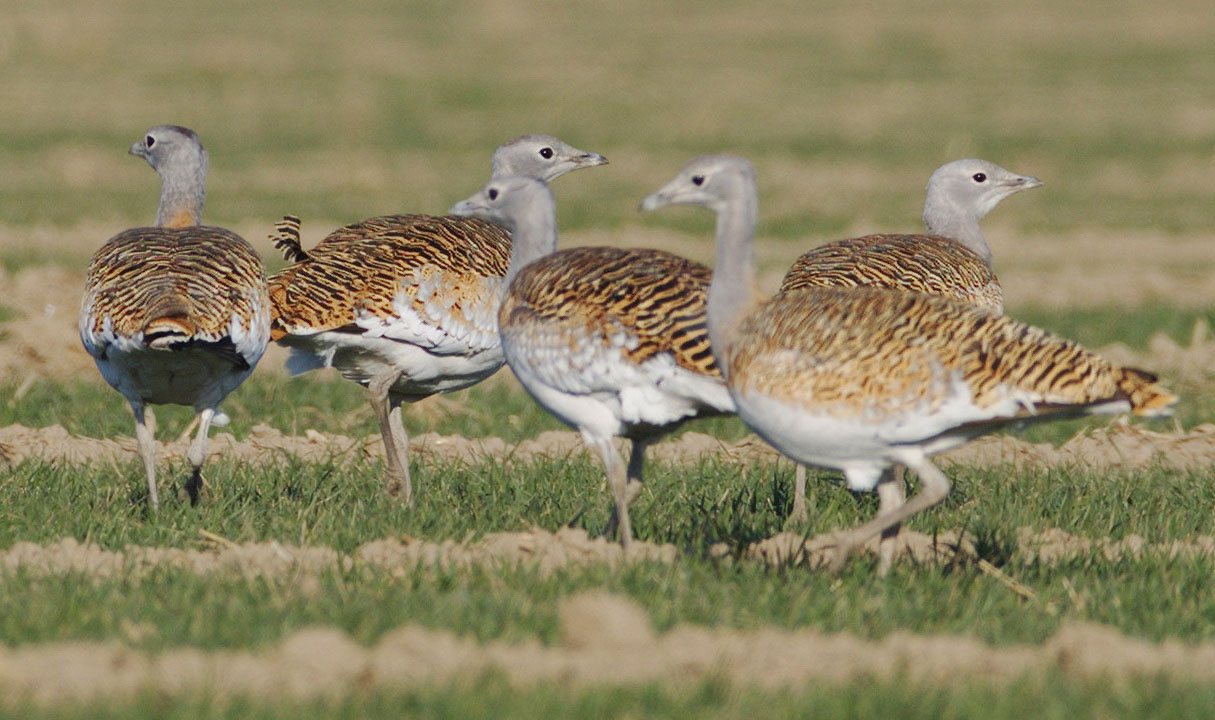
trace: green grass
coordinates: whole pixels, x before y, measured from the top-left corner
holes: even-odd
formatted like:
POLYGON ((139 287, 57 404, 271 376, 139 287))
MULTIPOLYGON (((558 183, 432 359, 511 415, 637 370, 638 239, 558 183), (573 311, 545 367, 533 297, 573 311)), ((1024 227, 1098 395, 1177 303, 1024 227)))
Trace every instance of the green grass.
POLYGON ((1149 305, 1130 309, 1108 308, 1076 308, 1063 311, 1058 309, 1029 306, 1010 307, 1007 314, 1019 321, 1046 329, 1075 341, 1094 351, 1112 343, 1122 343, 1139 350, 1146 349, 1152 337, 1161 332, 1185 347, 1190 344, 1196 322, 1205 322, 1209 328, 1215 324, 1215 309, 1200 309, 1182 308, 1165 305, 1149 305))
MULTIPOLYGON (((856 559, 839 578, 803 567, 767 568, 740 558, 744 548, 786 526, 792 472, 788 464, 739 466, 706 461, 698 466, 654 466, 633 514, 636 536, 678 546, 677 563, 567 568, 546 576, 531 569, 421 569, 398 578, 364 567, 320 574, 319 588, 301 593, 297 577, 200 576, 163 568, 144 577, 91 580, 70 574, 43 578, 9 573, 0 596, 0 643, 114 637, 127 622, 151 623, 150 648, 181 644, 226 647, 258 646, 311 623, 335 624, 367 644, 397 624, 416 622, 486 639, 555 638, 558 600, 581 589, 602 588, 630 595, 643 604, 659 630, 686 623, 745 628, 808 626, 878 637, 898 629, 971 634, 994 643, 1039 642, 1068 618, 1107 623, 1138 637, 1195 640, 1215 638, 1215 600, 1204 589, 1215 563, 1211 558, 1105 559, 1098 555, 1048 565, 1017 555, 1017 527, 1060 527, 1084 537, 1118 539, 1134 532, 1155 543, 1207 533, 1215 492, 1212 473, 965 469, 953 471, 954 491, 944 504, 913 519, 910 527, 927 533, 960 528, 974 537, 982 555, 1037 591, 1038 598, 1028 603, 973 567, 898 565, 888 579, 877 579, 871 558, 856 559), (708 550, 719 542, 730 550, 720 558, 708 550)), ((583 457, 504 468, 499 465, 415 467, 420 496, 414 509, 405 509, 382 493, 379 463, 242 466, 217 461, 208 469, 209 493, 197 509, 169 490, 160 515, 148 517, 137 465, 67 469, 26 462, 0 486, 0 548, 20 540, 46 543, 65 535, 113 549, 131 544, 198 548, 205 530, 238 542, 262 540, 329 546, 349 554, 366 541, 393 536, 463 539, 498 530, 602 526, 608 511, 597 462, 583 457)), ((854 495, 821 473, 809 483, 810 523, 796 531, 811 534, 854 525, 876 512, 873 494, 854 495)), ((182 482, 181 468, 163 475, 165 485, 182 482)))

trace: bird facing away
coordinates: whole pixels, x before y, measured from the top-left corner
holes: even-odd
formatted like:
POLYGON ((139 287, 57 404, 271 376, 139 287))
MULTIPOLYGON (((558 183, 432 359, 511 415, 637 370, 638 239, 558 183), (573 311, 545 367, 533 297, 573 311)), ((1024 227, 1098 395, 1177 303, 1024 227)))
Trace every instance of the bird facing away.
POLYGON ((945 298, 880 289, 811 288, 786 292, 764 302, 756 289, 753 241, 758 209, 754 171, 745 158, 711 154, 693 160, 674 179, 643 201, 647 210, 677 203, 703 205, 717 212, 716 265, 708 300, 708 327, 714 352, 743 422, 794 461, 842 471, 851 490, 879 490, 880 508, 877 518, 837 537, 836 568, 855 546, 896 526, 909 516, 941 501, 949 492, 950 482, 928 457, 1013 422, 1130 411, 1147 416, 1167 415, 1177 399, 1143 371, 1117 367, 1071 342, 1032 327, 945 298), (908 466, 922 478, 922 492, 907 501, 883 488, 890 485, 888 470, 895 463, 908 466))
POLYGON ((627 547, 633 539, 628 507, 641 491, 645 447, 684 421, 697 416, 733 412, 733 405, 710 351, 704 312, 711 271, 702 265, 659 250, 582 247, 558 251, 554 199, 546 186, 533 180, 515 177, 492 180, 483 190, 453 207, 455 214, 474 214, 510 228, 515 252, 498 318, 502 347, 508 365, 537 402, 561 420, 580 431, 586 443, 597 450, 603 462, 615 506, 606 532, 617 529, 621 543, 627 547), (633 440, 627 469, 611 443, 615 435, 633 440))
POLYGON ((200 225, 208 154, 192 130, 163 124, 149 129, 143 138, 131 146, 130 153, 145 159, 161 178, 161 192, 156 226, 130 229, 111 238, 91 258, 79 322, 81 340, 107 382, 125 396, 134 411, 138 449, 146 470, 150 507, 159 507, 155 471, 155 442, 146 404, 190 404, 198 414, 197 435, 188 452, 193 474, 186 487, 192 502, 198 502, 208 431, 220 402, 249 376, 266 348, 270 331, 270 305, 262 262, 252 247, 239 236, 223 228, 200 225))
MULTIPOLYGON (((409 214, 375 217, 335 230, 308 252, 299 245, 299 220, 288 216, 280 226, 276 244, 294 264, 269 277, 269 289, 273 307, 271 338, 292 350, 286 366, 293 375, 332 365, 346 378, 367 387, 385 446, 388 491, 409 504, 413 494, 408 462, 409 440, 402 422, 402 404, 474 384, 494 373, 503 363, 496 322, 499 294, 511 250, 510 235, 499 226, 474 218, 409 214)), ((495 172, 505 168, 548 182, 574 169, 606 164, 604 156, 577 149, 549 135, 528 135, 499 146, 492 161, 495 172)))
MULTIPOLYGON (((963 159, 944 164, 933 172, 927 185, 923 218, 928 234, 876 234, 830 242, 802 254, 784 277, 779 292, 809 287, 874 287, 948 297, 999 314, 1003 314, 1003 290, 993 270, 991 253, 978 224, 1004 197, 1042 185, 1036 177, 1019 175, 982 159, 963 159)), ((805 520, 805 467, 797 466, 792 518, 805 520)))

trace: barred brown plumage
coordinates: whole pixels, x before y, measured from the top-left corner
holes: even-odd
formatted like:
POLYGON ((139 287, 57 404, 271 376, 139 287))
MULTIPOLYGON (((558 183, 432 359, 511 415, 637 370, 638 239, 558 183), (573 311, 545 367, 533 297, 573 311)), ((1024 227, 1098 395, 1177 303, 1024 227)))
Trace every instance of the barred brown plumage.
POLYGON ((875 288, 817 288, 790 290, 764 302, 755 294, 754 230, 758 213, 754 169, 738 156, 712 155, 697 158, 642 205, 648 210, 679 202, 708 206, 717 212, 717 266, 709 292, 708 325, 713 348, 743 421, 767 441, 798 462, 842 470, 852 490, 879 490, 880 506, 877 518, 837 537, 837 568, 852 548, 876 534, 884 536, 880 570, 890 566, 893 532, 905 518, 942 500, 949 491, 949 481, 928 457, 1009 423, 1105 412, 1131 411, 1146 416, 1168 415, 1177 399, 1144 371, 1117 367, 1068 340, 947 298, 875 288), (893 464, 907 465, 919 475, 923 489, 904 504, 888 472, 893 464))
POLYGON ((276 233, 270 237, 275 247, 283 254, 284 260, 290 263, 301 262, 309 258, 308 252, 303 249, 301 241, 301 220, 297 216, 287 215, 282 218, 275 226, 276 233))
POLYGON ((991 254, 978 222, 1007 196, 1042 185, 1037 178, 1015 174, 990 162, 974 158, 953 161, 936 169, 928 181, 923 218, 929 234, 877 234, 830 242, 800 256, 782 281, 780 292, 808 287, 876 287, 950 297, 998 313, 1003 313, 1003 292, 992 268, 991 254))
POLYGON ((937 413, 956 398, 941 390, 943 371, 965 385, 975 409, 988 412, 1010 399, 1010 387, 1022 395, 1016 410, 991 419, 992 426, 1053 412, 1121 400, 1136 414, 1152 415, 1176 398, 1156 386, 1156 377, 1139 370, 1117 367, 1073 342, 1005 317, 991 316, 957 302, 931 296, 871 289, 815 288, 779 295, 745 318, 737 329, 740 336, 764 342, 735 342, 724 351, 738 392, 782 397, 789 402, 842 419, 861 419, 876 414, 937 413))
POLYGON ((618 328, 625 328, 635 340, 619 350, 632 363, 641 364, 660 354, 670 354, 679 367, 714 378, 721 378, 709 346, 704 310, 711 273, 708 267, 660 250, 601 247, 579 247, 562 251, 529 263, 516 277, 502 303, 500 321, 525 334, 529 323, 544 327, 549 336, 576 336, 599 337, 604 344, 618 328))
POLYGON ((198 433, 188 455, 194 472, 186 487, 192 501, 197 503, 208 430, 220 402, 251 373, 268 343, 270 310, 261 260, 248 242, 224 228, 197 225, 203 205, 206 153, 194 132, 177 126, 156 126, 131 147, 131 153, 145 158, 163 179, 157 220, 165 226, 136 228, 119 233, 96 252, 90 262, 79 322, 80 338, 107 381, 127 398, 133 408, 140 454, 145 465, 151 507, 159 507, 155 475, 154 438, 145 417, 145 404, 191 404, 199 416, 198 433))
POLYGON ((496 307, 495 287, 484 286, 483 280, 505 276, 510 250, 510 235, 500 227, 478 219, 412 214, 372 218, 337 229, 307 253, 303 259, 271 276, 268 283, 273 306, 272 339, 277 341, 296 332, 312 333, 352 326, 358 316, 367 314, 390 319, 395 313, 394 304, 408 299, 416 311, 421 311, 424 300, 418 297, 418 285, 402 279, 425 267, 443 275, 453 288, 451 299, 456 312, 465 304, 491 302, 491 314, 496 307))
POLYGON ((582 247, 557 251, 555 203, 547 187, 531 179, 512 177, 493 180, 478 193, 453 207, 454 212, 481 216, 508 225, 514 234, 509 285, 499 312, 499 331, 507 363, 531 395, 558 418, 581 431, 585 441, 600 453, 613 497, 613 508, 606 533, 618 527, 621 544, 629 545, 632 537, 628 507, 641 490, 646 445, 691 417, 731 412, 734 407, 710 352, 704 311, 711 274, 706 266, 658 250, 582 247), (611 442, 613 435, 632 439, 632 452, 626 469, 611 442))
MULTIPOLYGON (((801 255, 783 279, 780 292, 809 287, 874 287, 948 297, 997 314, 1003 314, 1003 290, 993 270, 990 252, 978 222, 1006 196, 1042 185, 1037 178, 1015 174, 995 164, 980 159, 964 159, 945 164, 933 172, 927 185, 923 221, 931 234, 878 234, 830 242, 801 255)), ((804 521, 806 474, 804 465, 797 465, 792 517, 804 521)), ((901 475, 894 480, 901 489, 901 475)))
POLYGON ((1003 310, 1003 291, 995 273, 978 255, 954 240, 932 235, 901 235, 875 234, 828 243, 800 256, 783 279, 779 292, 815 287, 875 287, 948 297, 1000 314, 1003 310))
MULTIPOLYGON (((401 420, 401 404, 474 384, 496 371, 503 363, 495 319, 511 250, 510 235, 497 226, 475 218, 405 214, 375 217, 337 229, 309 251, 299 241, 299 219, 289 215, 278 224, 275 244, 293 264, 273 275, 268 284, 274 310, 272 339, 292 349, 287 368, 296 374, 320 367, 334 366, 347 378, 367 387, 385 445, 387 489, 408 504, 414 494, 408 466, 408 438, 401 420)), ((551 136, 529 134, 504 144, 494 153, 493 170, 511 169, 528 173, 547 182, 571 170, 607 163, 603 156, 576 149, 551 136)))

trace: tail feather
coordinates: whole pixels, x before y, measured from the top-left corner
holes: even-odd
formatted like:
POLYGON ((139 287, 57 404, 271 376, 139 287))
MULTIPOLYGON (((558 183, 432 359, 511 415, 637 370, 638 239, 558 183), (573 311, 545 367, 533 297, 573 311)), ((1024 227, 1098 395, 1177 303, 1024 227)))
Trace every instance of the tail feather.
POLYGON ((275 226, 276 234, 270 236, 276 249, 280 251, 288 262, 299 262, 309 259, 309 254, 302 247, 300 236, 300 229, 301 221, 297 216, 286 215, 275 226))
POLYGON ((1126 395, 1131 405, 1131 409, 1134 414, 1150 417, 1165 417, 1173 415, 1173 407, 1178 400, 1178 396, 1170 392, 1159 384, 1157 376, 1151 373, 1134 368, 1121 368, 1117 384, 1126 395))
POLYGON ((145 343, 155 348, 165 348, 191 340, 198 331, 198 325, 194 322, 189 306, 180 298, 167 293, 147 307, 147 320, 142 329, 145 343))

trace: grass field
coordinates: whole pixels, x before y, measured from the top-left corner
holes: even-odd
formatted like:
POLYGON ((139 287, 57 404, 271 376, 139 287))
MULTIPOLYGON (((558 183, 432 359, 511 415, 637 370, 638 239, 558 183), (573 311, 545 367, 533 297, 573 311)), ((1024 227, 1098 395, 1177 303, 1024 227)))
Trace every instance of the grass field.
MULTIPOLYGON (((1101 349, 1116 344, 1184 396, 1176 420, 1146 426, 1171 437, 1215 420, 1215 347, 1194 325, 1215 321, 1215 83, 1215 15, 1198 0, 1114 3, 801 3, 556 2, 513 0, 253 6, 210 0, 172 8, 143 1, 38 3, 6 3, 0 33, 0 423, 63 428, 83 438, 130 438, 133 424, 124 400, 103 384, 75 338, 75 310, 89 254, 114 232, 153 218, 156 177, 125 150, 150 125, 172 121, 198 130, 211 155, 206 221, 238 228, 278 267, 265 236, 282 213, 300 214, 307 243, 339 224, 390 212, 441 212, 483 184, 493 147, 523 132, 547 132, 609 157, 611 164, 556 183, 564 244, 656 245, 709 262, 711 217, 691 210, 641 216, 636 204, 696 153, 736 151, 755 161, 762 190, 759 256, 767 287, 802 249, 841 235, 917 229, 925 179, 943 161, 975 155, 1044 179, 1046 187, 1009 200, 985 224, 1014 315, 1101 349)), ((1137 653, 1204 653, 1215 644, 1215 596, 1211 592, 1215 467, 954 466, 950 499, 908 526, 931 537, 962 533, 974 549, 942 560, 901 560, 886 579, 863 554, 837 578, 808 562, 764 563, 754 549, 784 531, 809 538, 871 517, 877 498, 850 494, 826 471, 812 474, 808 523, 790 523, 792 464, 706 456, 696 462, 654 462, 634 514, 635 531, 660 557, 619 561, 591 541, 553 569, 519 560, 469 560, 492 535, 599 529, 608 515, 599 464, 582 454, 514 462, 414 463, 419 503, 407 510, 382 493, 379 456, 337 455, 326 461, 209 462, 205 503, 191 509, 173 489, 185 476, 182 463, 162 464, 163 512, 147 515, 138 459, 69 463, 30 458, 8 465, 0 445, 0 716, 27 717, 990 717, 1200 717, 1213 693, 1205 662, 1135 665, 1137 653), (737 665, 691 666, 627 683, 544 673, 538 653, 581 653, 562 608, 597 590, 634 602, 662 644, 703 629, 716 639, 813 645, 798 632, 836 633, 861 647, 831 661, 852 674, 765 683, 737 665), (452 634, 410 657, 418 667, 441 666, 441 649, 456 642, 532 660, 401 684, 360 675, 321 695, 266 689, 228 693, 199 674, 169 674, 128 691, 119 683, 148 659, 197 650, 203 659, 243 653, 241 662, 278 662, 297 634, 320 626, 367 650, 413 628, 452 634), (863 664, 864 646, 908 634, 940 643, 940 657, 957 657, 968 640, 1001 653, 1046 652, 1075 624, 1097 624, 1125 636, 1125 663, 1101 675, 1062 650, 1025 672, 994 674, 983 664, 937 677, 908 667, 886 674, 863 664), (238 552, 338 558, 323 566, 244 562, 204 571, 183 561, 140 564, 149 551, 189 554, 191 564, 238 552), (1047 555, 1025 539, 1061 531, 1094 548, 1142 540, 1148 550, 1047 555), (378 542, 443 544, 432 562, 386 566, 364 553, 378 542), (40 564, 29 558, 62 551, 67 537, 112 564, 40 564), (91 652, 122 652, 125 664, 85 663, 91 652)), ((374 435, 375 422, 358 387, 330 377, 293 378, 267 363, 224 404, 243 442, 260 422, 289 434, 374 435)), ((559 427, 504 374, 480 386, 409 408, 408 430, 520 442, 559 427)), ((1057 444, 1104 423, 1077 422, 1030 429, 1027 440, 1057 444)), ((721 419, 688 427, 731 442, 748 436, 738 420, 721 419)), ((190 419, 184 408, 158 409, 161 440, 177 438, 190 419)), ((626 669, 659 654, 647 644, 604 656, 626 669)))

